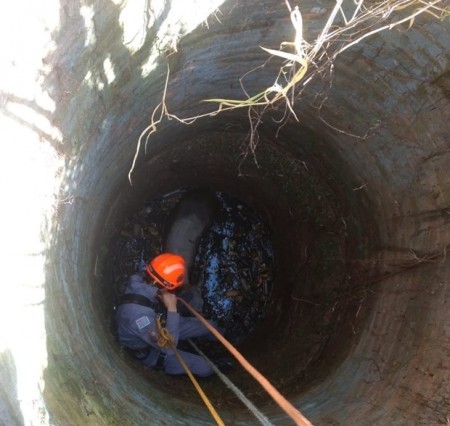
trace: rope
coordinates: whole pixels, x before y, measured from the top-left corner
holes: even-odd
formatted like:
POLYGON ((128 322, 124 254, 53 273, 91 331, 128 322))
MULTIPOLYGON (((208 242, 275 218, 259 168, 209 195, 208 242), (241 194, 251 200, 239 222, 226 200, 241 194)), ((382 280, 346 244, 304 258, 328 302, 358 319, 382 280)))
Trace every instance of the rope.
POLYGON ((241 401, 252 413, 259 420, 262 425, 267 426, 274 426, 267 418, 242 392, 229 378, 220 371, 217 367, 198 347, 191 339, 187 339, 191 345, 205 360, 210 366, 216 374, 222 381, 241 401))
POLYGON ((157 322, 156 320, 157 328, 157 344, 159 347, 166 348, 171 348, 173 347, 175 342, 174 341, 173 337, 167 329, 162 325, 161 316, 157 316, 157 322))
POLYGON ((186 302, 177 296, 177 300, 184 304, 191 313, 202 322, 205 326, 228 350, 247 371, 255 378, 274 400, 294 421, 298 426, 312 426, 311 422, 305 417, 288 401, 273 386, 268 380, 245 359, 240 352, 211 325, 186 302))
POLYGON ((193 384, 202 399, 209 410, 212 416, 215 420, 218 426, 226 426, 213 406, 197 381, 184 361, 176 348, 174 338, 167 329, 161 323, 161 317, 158 316, 156 321, 157 325, 158 338, 157 341, 159 347, 165 348, 169 348, 173 350, 178 360, 183 367, 193 384))

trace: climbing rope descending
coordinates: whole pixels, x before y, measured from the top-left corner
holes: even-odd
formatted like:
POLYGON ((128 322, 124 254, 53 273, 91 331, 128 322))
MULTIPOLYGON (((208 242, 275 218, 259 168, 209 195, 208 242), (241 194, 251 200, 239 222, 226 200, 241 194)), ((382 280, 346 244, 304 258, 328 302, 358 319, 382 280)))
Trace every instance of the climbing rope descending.
POLYGON ((197 391, 212 415, 216 422, 218 426, 226 426, 222 420, 210 401, 186 364, 179 353, 175 345, 174 339, 170 332, 165 328, 161 322, 161 317, 158 316, 156 321, 157 325, 157 334, 158 336, 157 341, 159 346, 164 348, 168 348, 172 349, 181 365, 182 365, 197 391))
POLYGON ((231 380, 220 371, 216 366, 198 347, 190 338, 188 341, 191 345, 208 363, 216 374, 229 389, 235 394, 260 422, 263 426, 274 426, 267 418, 264 414, 260 412, 258 408, 243 394, 241 390, 234 385, 231 380))
POLYGON ((177 297, 177 300, 184 304, 189 311, 204 324, 207 329, 219 340, 236 359, 261 385, 281 408, 294 420, 297 425, 302 426, 312 426, 308 419, 301 414, 299 410, 295 407, 281 395, 265 377, 249 363, 231 343, 226 339, 183 299, 177 297))

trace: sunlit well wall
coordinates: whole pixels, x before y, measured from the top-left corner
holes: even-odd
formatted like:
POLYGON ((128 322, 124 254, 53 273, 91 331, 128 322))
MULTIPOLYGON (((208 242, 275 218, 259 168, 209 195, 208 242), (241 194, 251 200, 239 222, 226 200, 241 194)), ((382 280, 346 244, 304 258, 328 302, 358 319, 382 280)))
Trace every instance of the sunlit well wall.
MULTIPOLYGON (((212 418, 188 390, 188 383, 168 381, 154 374, 149 381, 124 357, 110 332, 107 299, 108 277, 102 274, 102 259, 107 251, 100 238, 107 218, 129 214, 151 188, 154 193, 203 179, 214 186, 235 190, 245 202, 252 202, 276 224, 275 246, 284 248, 287 267, 271 315, 274 324, 254 338, 255 362, 315 424, 413 424, 440 425, 448 423, 449 401, 449 235, 449 68, 450 35, 447 22, 427 15, 362 41, 335 61, 331 81, 317 81, 294 108, 300 122, 292 118, 279 130, 280 111, 265 118, 260 132, 262 163, 243 169, 238 147, 248 137, 249 123, 244 109, 184 126, 173 120, 164 121, 147 146, 140 149, 132 187, 127 180, 139 136, 162 98, 169 63, 170 77, 166 95, 169 111, 188 117, 211 107, 202 101, 212 97, 242 97, 241 77, 250 95, 271 84, 278 69, 259 46, 278 48, 281 41, 292 40, 294 33, 285 2, 272 0, 222 1, 21 0, 1 5, 0 105, 1 253, 3 276, 0 285, 0 417, 5 424, 148 424, 210 424, 212 418), (318 277, 305 272, 311 263, 326 277, 326 267, 347 272, 342 263, 352 264, 341 284, 353 284, 359 293, 331 303, 328 294, 317 294, 318 277), (297 383, 295 361, 314 352, 315 335, 323 332, 322 322, 313 325, 309 313, 323 307, 324 321, 342 326, 297 383), (304 218, 318 214, 311 206, 327 202, 339 225, 321 231, 320 256, 310 257, 316 238, 304 218), (338 231, 347 238, 344 243, 352 256, 331 256, 327 237, 338 231), (282 349, 292 364, 271 364, 282 349), (319 182, 324 192, 306 191, 306 182, 319 182), (359 278, 374 281, 360 289, 359 278)), ((334 2, 310 0, 298 4, 303 14, 305 40, 312 42, 325 23, 334 2)), ((228 408, 222 413, 229 424, 252 424, 247 410, 228 408)), ((261 397, 261 409, 276 424, 286 424, 286 418, 274 404, 261 397)), ((238 377, 243 387, 250 386, 249 380, 238 377)), ((353 11, 354 1, 344 4, 353 11)))

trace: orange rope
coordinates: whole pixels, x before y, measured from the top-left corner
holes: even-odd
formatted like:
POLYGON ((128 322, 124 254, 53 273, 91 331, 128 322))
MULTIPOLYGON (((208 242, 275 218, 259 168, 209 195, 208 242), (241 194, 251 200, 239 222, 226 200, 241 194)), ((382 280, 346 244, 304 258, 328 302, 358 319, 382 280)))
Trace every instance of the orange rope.
POLYGON ((186 302, 182 299, 177 297, 177 299, 187 307, 189 311, 199 319, 229 351, 239 362, 261 385, 282 409, 295 421, 296 425, 303 426, 312 426, 312 423, 305 417, 288 401, 273 386, 263 375, 250 364, 230 342, 226 339, 196 311, 186 302))

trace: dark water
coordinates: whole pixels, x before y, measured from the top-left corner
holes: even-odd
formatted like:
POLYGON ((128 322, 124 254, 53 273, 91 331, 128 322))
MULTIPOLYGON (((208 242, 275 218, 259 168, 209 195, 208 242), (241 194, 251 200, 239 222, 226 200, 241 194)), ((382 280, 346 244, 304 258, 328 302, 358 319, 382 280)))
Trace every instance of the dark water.
POLYGON ((273 252, 268 231, 258 216, 238 200, 221 193, 216 193, 221 206, 221 212, 213 223, 210 230, 202 240, 196 257, 197 273, 197 281, 201 287, 205 302, 205 311, 209 310, 213 318, 217 320, 221 326, 225 328, 227 336, 233 341, 238 342, 251 332, 257 322, 263 318, 269 303, 273 280, 273 252))
MULTIPOLYGON (((269 231, 257 214, 238 200, 223 193, 215 192, 220 208, 218 213, 210 228, 200 241, 190 279, 192 284, 201 288, 205 304, 204 312, 217 321, 224 330, 226 337, 234 343, 239 343, 251 332, 259 320, 263 318, 270 302, 274 276, 274 258, 269 231)), ((171 211, 186 191, 180 190, 146 202, 142 208, 127 219, 123 227, 115 236, 112 246, 111 266, 115 290, 118 295, 123 291, 129 276, 145 270, 145 262, 161 252, 164 223, 171 211)))

